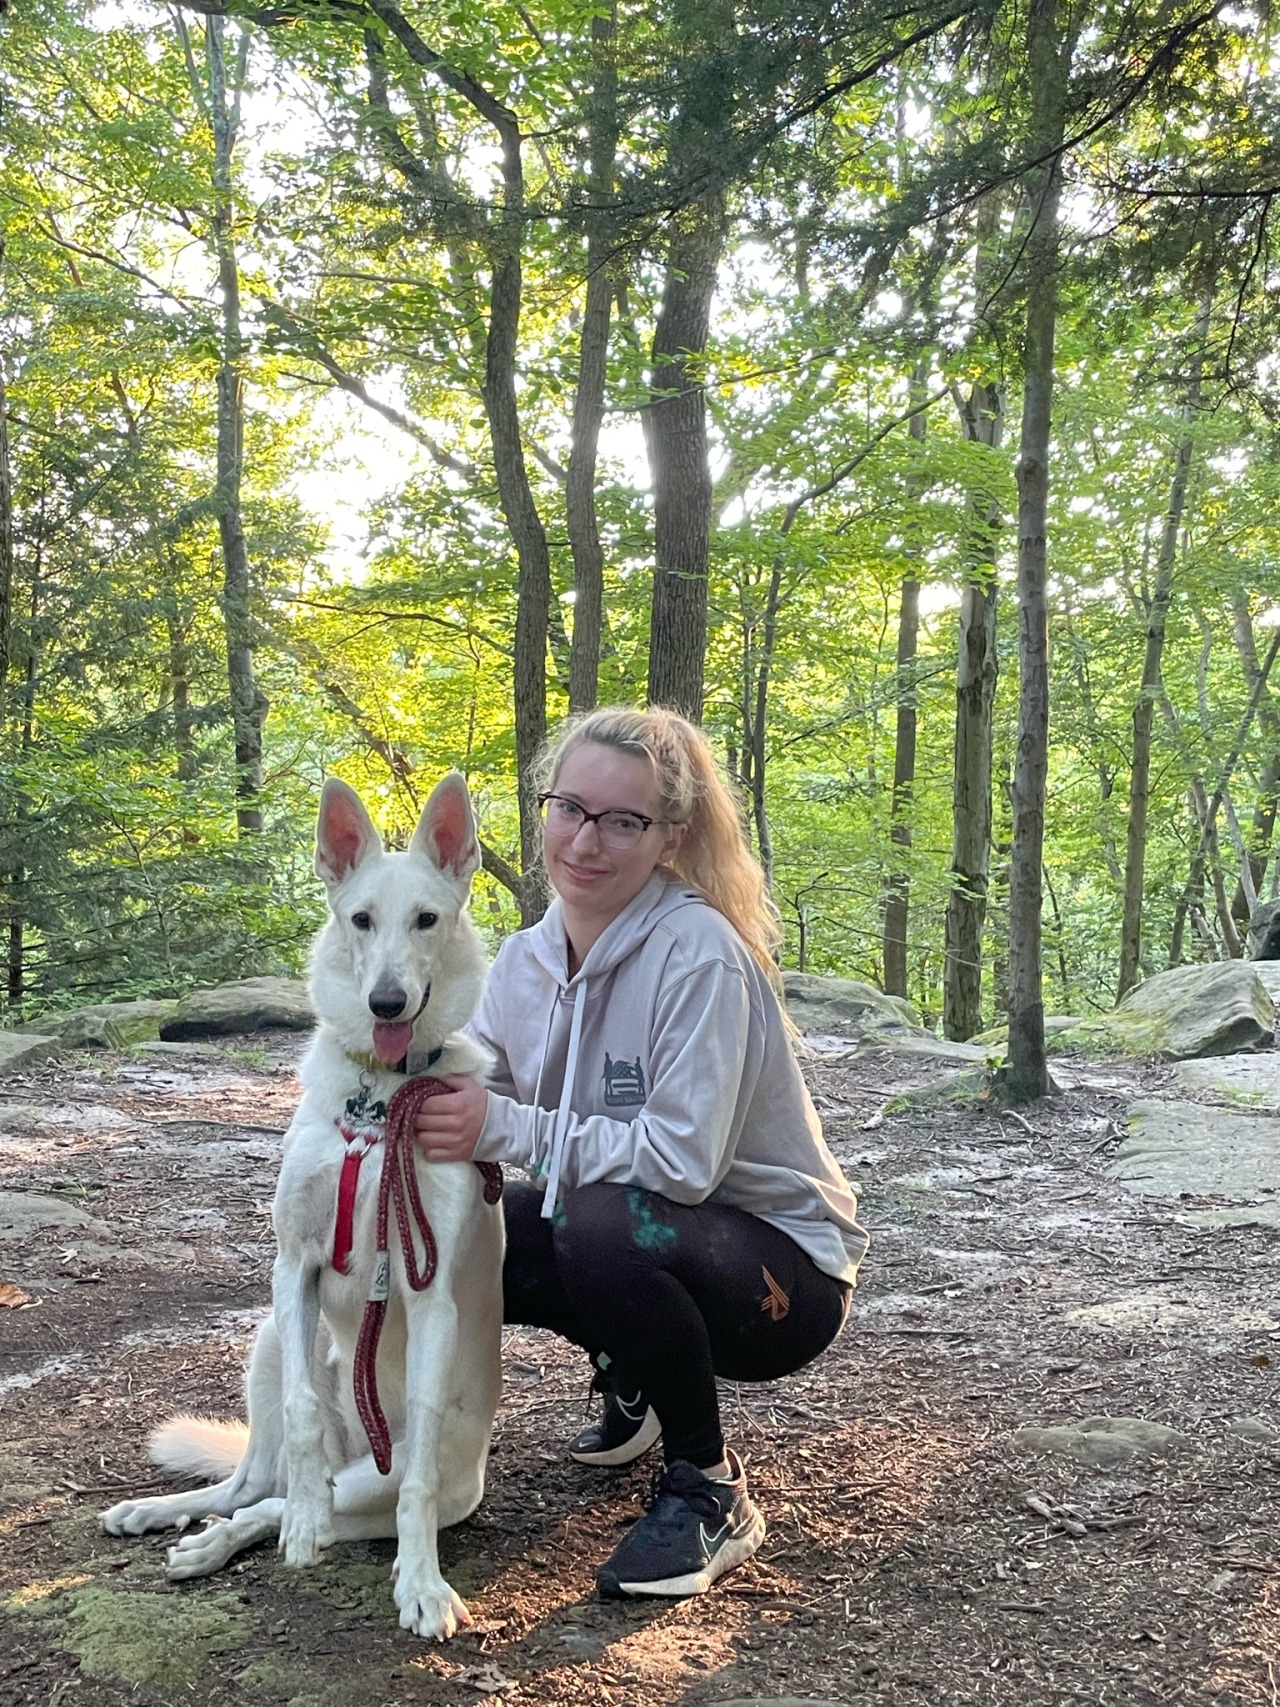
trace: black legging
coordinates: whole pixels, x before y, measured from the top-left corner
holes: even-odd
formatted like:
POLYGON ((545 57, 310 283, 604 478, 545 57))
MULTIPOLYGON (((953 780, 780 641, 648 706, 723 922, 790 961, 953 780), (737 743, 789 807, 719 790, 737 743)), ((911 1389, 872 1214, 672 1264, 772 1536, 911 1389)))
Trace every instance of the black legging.
POLYGON ((596 1356, 605 1352, 620 1392, 643 1391, 662 1424, 665 1459, 708 1468, 724 1457, 715 1376, 760 1382, 792 1373, 816 1357, 838 1334, 846 1317, 851 1287, 820 1270, 803 1249, 783 1232, 739 1209, 712 1202, 686 1206, 633 1186, 597 1184, 566 1191, 552 1221, 541 1218, 542 1188, 509 1179, 504 1193, 507 1245, 504 1273, 504 1318, 507 1323, 549 1328, 596 1356))

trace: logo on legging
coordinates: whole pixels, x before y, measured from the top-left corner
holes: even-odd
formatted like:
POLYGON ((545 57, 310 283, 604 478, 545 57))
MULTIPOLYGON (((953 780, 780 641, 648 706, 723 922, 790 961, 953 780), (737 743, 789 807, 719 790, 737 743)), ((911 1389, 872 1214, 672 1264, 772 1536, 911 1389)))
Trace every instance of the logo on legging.
POLYGON ((604 1102, 607 1107, 636 1106, 644 1103, 646 1094, 644 1074, 639 1057, 629 1060, 614 1060, 606 1051, 604 1069, 604 1102))
POLYGON ((767 1267, 762 1267, 762 1273, 767 1289, 767 1296, 761 1301, 760 1310, 768 1312, 774 1322, 779 1322, 788 1314, 790 1306, 789 1296, 779 1285, 767 1267))

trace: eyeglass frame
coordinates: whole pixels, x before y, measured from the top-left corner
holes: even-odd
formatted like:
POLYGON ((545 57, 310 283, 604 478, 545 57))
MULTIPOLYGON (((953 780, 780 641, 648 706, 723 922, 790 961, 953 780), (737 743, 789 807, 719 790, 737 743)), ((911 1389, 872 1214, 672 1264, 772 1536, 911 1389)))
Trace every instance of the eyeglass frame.
MULTIPOLYGON (((585 824, 599 824, 600 820, 615 813, 621 813, 639 820, 642 826, 641 837, 656 825, 670 825, 676 821, 655 819, 634 809, 617 806, 593 813, 586 811, 577 800, 548 791, 535 797, 541 812, 549 801, 561 802, 576 809, 581 815, 580 821, 572 830, 575 836, 585 824)), ((596 835, 603 835, 598 827, 596 835)))

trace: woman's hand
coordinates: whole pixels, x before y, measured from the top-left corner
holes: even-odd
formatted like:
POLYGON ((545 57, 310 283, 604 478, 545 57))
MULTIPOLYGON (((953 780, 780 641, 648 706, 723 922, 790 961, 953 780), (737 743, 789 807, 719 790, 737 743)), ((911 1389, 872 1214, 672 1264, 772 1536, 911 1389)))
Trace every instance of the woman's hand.
POLYGON ((421 1104, 416 1116, 415 1131, 419 1152, 429 1161, 450 1162, 471 1160, 487 1113, 489 1091, 473 1077, 465 1075, 446 1075, 441 1079, 449 1088, 448 1092, 427 1098, 421 1104))

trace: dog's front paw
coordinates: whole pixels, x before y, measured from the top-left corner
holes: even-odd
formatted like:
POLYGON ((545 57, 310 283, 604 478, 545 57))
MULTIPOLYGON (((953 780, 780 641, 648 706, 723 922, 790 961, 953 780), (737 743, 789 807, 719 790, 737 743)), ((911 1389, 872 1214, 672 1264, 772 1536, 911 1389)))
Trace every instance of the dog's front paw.
POLYGON ((167 1550, 165 1576, 171 1583, 211 1574, 222 1568, 239 1550, 233 1539, 234 1523, 232 1519, 212 1518, 203 1528, 186 1533, 180 1541, 167 1550))
POLYGON ((279 1549, 289 1567, 304 1568, 317 1563, 323 1550, 334 1542, 334 1533, 331 1500, 298 1500, 291 1496, 287 1499, 280 1529, 279 1549))
POLYGON ((397 1570, 395 1581, 395 1600, 400 1612, 399 1622, 402 1627, 427 1640, 445 1641, 456 1635, 459 1629, 474 1622, 465 1604, 444 1579, 438 1576, 414 1581, 409 1573, 397 1570))
POLYGON ((100 1522, 107 1533, 116 1536, 136 1536, 152 1531, 168 1529, 186 1529, 191 1521, 189 1513, 175 1509, 176 1502, 171 1498, 161 1497, 149 1499, 124 1501, 100 1514, 100 1522))

